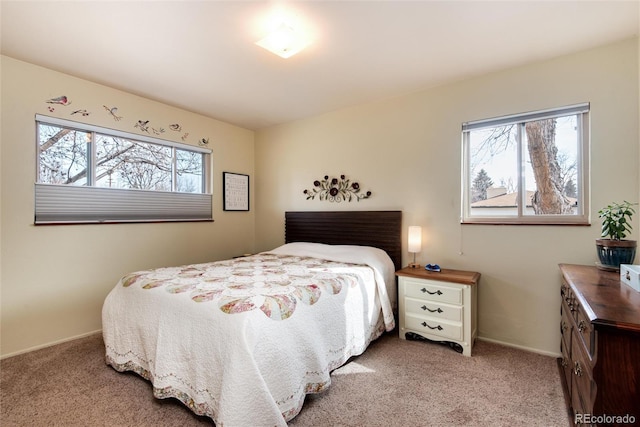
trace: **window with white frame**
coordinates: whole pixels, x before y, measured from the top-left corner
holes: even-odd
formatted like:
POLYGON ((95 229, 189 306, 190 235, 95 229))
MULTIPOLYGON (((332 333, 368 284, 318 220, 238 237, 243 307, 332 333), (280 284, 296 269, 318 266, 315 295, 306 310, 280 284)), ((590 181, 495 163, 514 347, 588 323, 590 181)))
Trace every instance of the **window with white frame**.
POLYGON ((560 108, 463 123, 462 127, 463 153, 462 213, 462 223, 527 224, 588 224, 589 166, 589 104, 580 104, 560 108))
POLYGON ((210 150, 203 148, 51 117, 36 115, 37 159, 37 175, 35 187, 35 224, 180 221, 203 221, 212 220, 212 198, 209 187, 210 167, 210 150))

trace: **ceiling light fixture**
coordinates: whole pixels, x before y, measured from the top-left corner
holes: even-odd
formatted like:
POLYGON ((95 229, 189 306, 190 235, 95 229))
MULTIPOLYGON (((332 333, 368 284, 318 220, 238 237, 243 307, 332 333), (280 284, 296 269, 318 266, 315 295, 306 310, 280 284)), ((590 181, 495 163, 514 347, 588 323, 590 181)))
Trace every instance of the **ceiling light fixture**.
POLYGON ((284 23, 282 23, 272 32, 256 43, 258 45, 283 58, 288 58, 299 52, 307 46, 311 42, 300 33, 295 31, 292 27, 284 23))

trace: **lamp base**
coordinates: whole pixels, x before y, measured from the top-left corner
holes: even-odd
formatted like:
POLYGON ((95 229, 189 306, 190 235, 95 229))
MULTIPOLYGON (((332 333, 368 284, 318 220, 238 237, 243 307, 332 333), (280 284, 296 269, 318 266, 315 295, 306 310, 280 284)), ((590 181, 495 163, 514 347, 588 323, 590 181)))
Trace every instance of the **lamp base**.
POLYGON ((409 268, 422 268, 422 265, 418 263, 413 262, 408 265, 409 268))

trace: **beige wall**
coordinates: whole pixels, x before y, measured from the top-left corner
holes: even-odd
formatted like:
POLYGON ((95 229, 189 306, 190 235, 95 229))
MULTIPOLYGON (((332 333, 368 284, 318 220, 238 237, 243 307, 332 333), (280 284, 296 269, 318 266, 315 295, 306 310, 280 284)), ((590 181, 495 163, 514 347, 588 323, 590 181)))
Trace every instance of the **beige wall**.
MULTIPOLYGON (((265 250, 283 242, 282 217, 285 210, 401 209, 404 213, 404 242, 408 225, 422 225, 426 242, 418 259, 423 263, 436 262, 446 267, 479 271, 482 275, 479 291, 479 327, 480 337, 549 354, 559 354, 559 262, 593 264, 595 260, 594 239, 599 236, 598 209, 610 202, 625 199, 636 201, 639 195, 638 62, 638 42, 637 38, 596 49, 426 90, 398 98, 342 110, 256 132, 256 173, 260 178, 256 186, 256 250, 265 250), (591 207, 592 227, 460 225, 461 122, 574 104, 591 102, 591 207), (372 190, 373 196, 368 200, 340 204, 304 199, 303 190, 326 174, 335 176, 342 174, 359 181, 364 190, 372 190)), ((638 239, 638 219, 636 215, 633 238, 638 239)), ((404 261, 410 259, 404 247, 404 261)))
MULTIPOLYGON (((100 310, 105 296, 122 274, 137 269, 219 259, 254 250, 266 250, 283 243, 283 211, 296 210, 403 209, 405 238, 407 225, 423 225, 425 241, 419 262, 437 262, 447 267, 481 271, 479 303, 480 337, 549 354, 559 353, 558 262, 595 263, 594 239, 598 236, 597 209, 613 200, 636 199, 640 196, 640 157, 638 43, 636 38, 601 48, 415 93, 407 96, 346 109, 257 132, 253 132, 100 85, 1 56, 0 245, 1 355, 5 356, 88 333, 101 328, 100 310), (35 113, 69 118, 68 109, 91 108, 92 114, 83 120, 93 124, 133 131, 131 120, 145 119, 160 123, 179 122, 192 133, 208 137, 213 154, 214 223, 137 224, 58 226, 33 226, 33 185, 35 177, 35 113), (591 227, 460 225, 460 124, 465 121, 591 101, 592 158, 591 227), (345 174, 373 192, 372 199, 340 204, 305 199, 303 191, 324 175, 345 174), (251 213, 222 212, 221 171, 251 174, 251 213), (73 105, 50 113, 44 100, 64 94, 72 98, 73 105), (102 105, 117 106, 127 122, 116 123, 101 110, 102 105)), ((636 215, 633 238, 638 239, 638 219, 636 215)))
POLYGON ((1 61, 2 104, 1 177, 1 355, 7 355, 85 334, 101 329, 101 309, 104 298, 122 275, 130 271, 152 267, 210 261, 252 251, 254 247, 254 208, 249 212, 222 212, 222 170, 248 174, 254 184, 254 132, 130 94, 2 56, 1 61), (141 224, 33 226, 35 163, 35 130, 34 117, 36 113, 83 121, 93 124, 138 133, 134 125, 139 119, 150 120, 151 126, 163 125, 167 132, 160 137, 181 142, 180 135, 168 131, 169 124, 178 123, 190 134, 186 142, 196 145, 199 137, 209 138, 213 164, 214 222, 141 224), (67 95, 73 103, 66 107, 47 104, 45 100, 61 95, 67 95), (123 119, 116 122, 102 106, 117 106, 123 119), (70 111, 87 108, 92 113, 85 117, 70 116, 70 111), (48 106, 56 107, 54 113, 47 110, 48 106))

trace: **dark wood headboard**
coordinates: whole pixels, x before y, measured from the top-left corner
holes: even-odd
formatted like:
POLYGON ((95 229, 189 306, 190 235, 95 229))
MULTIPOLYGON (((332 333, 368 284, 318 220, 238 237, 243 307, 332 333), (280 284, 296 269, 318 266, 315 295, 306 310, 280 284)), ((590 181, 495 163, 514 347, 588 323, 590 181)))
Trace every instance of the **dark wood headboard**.
POLYGON ((310 242, 339 245, 356 245, 377 247, 387 252, 395 265, 396 270, 402 268, 401 229, 402 211, 298 211, 296 212, 285 212, 285 243, 310 242))

